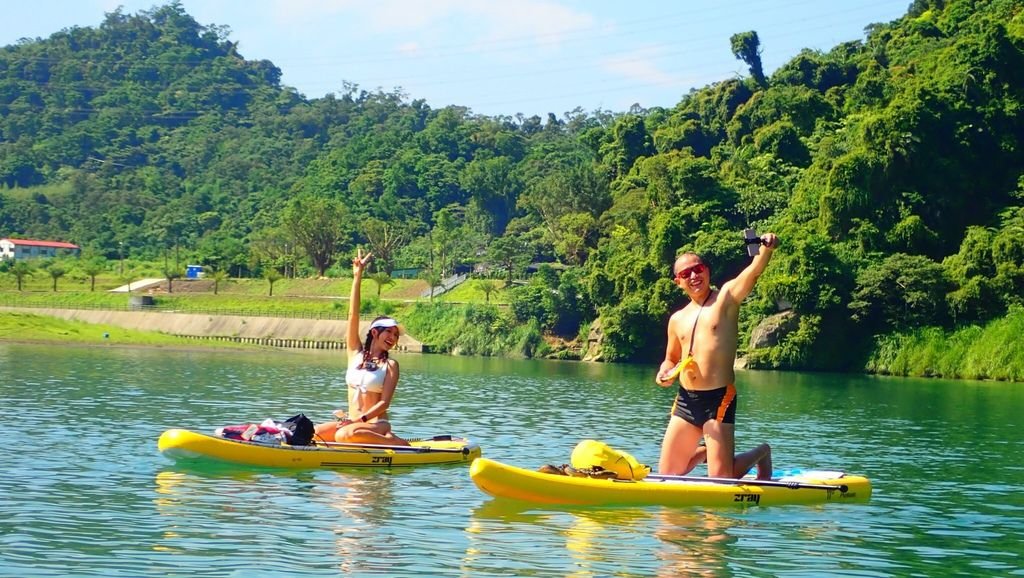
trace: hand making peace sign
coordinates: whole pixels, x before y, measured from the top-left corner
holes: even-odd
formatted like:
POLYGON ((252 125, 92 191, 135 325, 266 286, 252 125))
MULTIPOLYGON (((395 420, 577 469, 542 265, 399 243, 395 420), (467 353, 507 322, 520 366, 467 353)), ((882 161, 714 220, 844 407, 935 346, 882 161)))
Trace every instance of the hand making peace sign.
POLYGON ((357 248, 357 253, 352 262, 353 270, 353 274, 361 276, 372 257, 372 253, 367 253, 364 257, 361 248, 357 248))

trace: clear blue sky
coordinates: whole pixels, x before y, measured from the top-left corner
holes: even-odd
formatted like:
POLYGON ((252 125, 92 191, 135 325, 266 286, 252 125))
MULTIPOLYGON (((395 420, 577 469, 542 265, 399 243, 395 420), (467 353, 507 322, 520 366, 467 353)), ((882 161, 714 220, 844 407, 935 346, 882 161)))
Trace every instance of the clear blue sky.
MULTIPOLYGON (((433 109, 456 103, 484 115, 561 115, 571 109, 625 111, 632 105, 672 107, 691 89, 747 73, 746 65, 731 56, 729 36, 754 29, 760 37, 765 72, 769 74, 804 48, 826 51, 842 42, 863 39, 865 25, 894 20, 904 14, 911 0, 531 0, 181 0, 185 10, 201 24, 227 26, 244 59, 269 59, 283 71, 282 82, 312 99, 343 91, 344 80, 368 90, 401 88, 410 98, 424 98, 433 109)), ((44 38, 66 27, 95 27, 119 5, 129 14, 164 4, 154 0, 8 0, 2 3, 0 45, 14 44, 21 38, 44 38)))

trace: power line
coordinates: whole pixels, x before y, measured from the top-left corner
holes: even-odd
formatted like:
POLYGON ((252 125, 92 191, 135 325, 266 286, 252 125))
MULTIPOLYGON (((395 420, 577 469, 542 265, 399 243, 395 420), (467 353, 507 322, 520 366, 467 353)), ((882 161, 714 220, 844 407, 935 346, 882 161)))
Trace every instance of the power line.
MULTIPOLYGON (((690 27, 703 28, 710 22, 731 18, 729 13, 718 13, 713 17, 691 21, 687 20, 705 14, 692 11, 683 11, 628 21, 619 25, 615 31, 597 35, 587 32, 524 36, 492 41, 489 48, 473 44, 436 45, 433 50, 443 50, 437 54, 403 59, 423 62, 429 59, 448 58, 465 54, 498 54, 536 46, 538 38, 548 37, 566 42, 596 41, 628 37, 653 30, 678 27, 684 19, 690 27), (455 52, 442 52, 454 48, 455 52)), ((392 84, 396 86, 415 84, 418 88, 488 83, 496 81, 562 75, 580 70, 582 66, 597 67, 601 61, 622 54, 621 50, 607 49, 588 52, 586 65, 571 57, 554 57, 545 59, 542 66, 503 72, 511 67, 489 63, 480 74, 467 74, 467 69, 462 68, 445 77, 432 74, 405 75, 400 79, 388 76, 361 80, 359 84, 375 85, 392 84)), ((705 77, 707 72, 725 71, 718 65, 684 63, 676 57, 704 54, 710 51, 725 52, 725 40, 714 34, 700 36, 688 35, 680 42, 664 46, 656 56, 660 60, 670 59, 680 65, 659 68, 668 76, 674 75, 681 88, 687 77, 705 77)), ((840 19, 847 22, 850 14, 888 4, 892 2, 877 2, 843 10, 835 10, 791 21, 790 24, 816 25, 817 29, 838 27, 840 19)), ((636 82, 611 88, 603 81, 578 85, 582 88, 597 87, 603 93, 670 85, 673 79, 666 77, 667 82, 636 82)), ((810 0, 759 4, 755 10, 748 5, 736 7, 748 15, 770 10, 789 9, 818 4, 810 0)), ((78 90, 100 96, 109 92, 105 88, 86 84, 50 82, 31 84, 55 90, 78 90)), ((328 64, 338 65, 350 62, 366 65, 381 64, 396 60, 395 56, 369 59, 355 58, 327 60, 328 64)), ((159 86, 136 83, 136 89, 144 96, 152 97, 175 87, 173 82, 159 86)), ((152 113, 148 117, 170 120, 187 120, 200 112, 172 111, 152 113)), ((242 87, 226 90, 216 86, 216 95, 229 97, 234 94, 245 94, 250 91, 242 87)), ((792 27, 787 33, 771 35, 774 39, 803 34, 806 26, 792 27)), ((485 105, 540 101, 545 97, 536 97, 490 102, 485 105)), ((149 68, 167 63, 143 62, 125 65, 124 69, 149 68)), ((65 109, 65 114, 90 114, 98 111, 91 108, 65 109)), ((340 79, 312 86, 337 87, 342 83, 340 79)), ((202 61, 180 60, 170 65, 195 65, 202 61)), ((98 63, 109 64, 106 59, 83 61, 83 67, 98 63)), ((571 93, 565 96, 594 96, 593 91, 571 93)), ((53 62, 65 60, 45 57, 38 61, 53 62)))

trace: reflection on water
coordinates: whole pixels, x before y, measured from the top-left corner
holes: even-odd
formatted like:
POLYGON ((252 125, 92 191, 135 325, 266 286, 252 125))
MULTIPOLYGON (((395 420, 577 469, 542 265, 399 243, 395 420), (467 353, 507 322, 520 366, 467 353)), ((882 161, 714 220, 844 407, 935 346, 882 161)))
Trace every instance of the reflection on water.
POLYGON ((152 545, 154 551, 193 557, 204 542, 235 534, 235 540, 265 542, 259 536, 300 544, 309 542, 321 545, 316 549, 339 571, 346 574, 378 570, 391 570, 397 562, 385 546, 392 538, 388 525, 394 517, 395 494, 394 489, 395 478, 408 470, 389 472, 362 470, 316 472, 271 470, 255 471, 229 466, 204 465, 197 467, 172 466, 155 475, 153 502, 164 528, 159 540, 152 545), (290 527, 289 508, 294 508, 292 517, 307 518, 300 512, 312 510, 318 513, 316 525, 290 527), (200 511, 208 522, 201 525, 195 517, 200 511))
POLYGON ((659 563, 656 575, 667 577, 692 577, 727 576, 727 564, 730 548, 739 539, 729 530, 740 521, 714 512, 662 509, 657 511, 654 534, 664 544, 654 554, 659 563))
POLYGON ((323 505, 336 511, 336 520, 330 524, 334 538, 334 549, 338 562, 338 569, 346 574, 383 567, 387 568, 392 565, 388 549, 378 547, 388 542, 387 522, 391 519, 394 496, 391 476, 371 472, 367 475, 335 474, 320 483, 315 500, 323 505))
MULTIPOLYGON (((261 355, 0 345, 0 407, 6 408, 14 439, 0 448, 0 574, 15 576, 450 576, 739 576, 818 575, 895 576, 1024 575, 1024 465, 1024 434, 1016 426, 1024 395, 1021 384, 928 381, 789 373, 741 372, 737 444, 771 441, 778 466, 846 470, 871 476, 875 492, 869 503, 710 510, 695 508, 561 509, 509 504, 483 495, 471 482, 465 465, 386 470, 290 471, 174 464, 156 451, 156 437, 169 426, 209 431, 218 426, 305 413, 314 419, 326 418, 343 397, 344 356, 281 353, 261 355)), ((596 438, 630 452, 642 462, 655 463, 673 392, 650 384, 651 367, 402 355, 403 378, 393 413, 396 429, 412 438, 444 433, 466 434, 481 443, 485 456, 526 467, 565 462, 580 438, 596 438)))
POLYGON ((536 509, 535 505, 501 500, 488 500, 473 510, 466 532, 471 538, 463 558, 463 575, 496 574, 503 570, 516 570, 513 560, 532 560, 536 570, 536 557, 530 552, 538 547, 537 540, 528 538, 531 534, 543 535, 543 546, 552 554, 545 569, 559 575, 572 576, 727 576, 730 548, 739 540, 730 530, 744 523, 740 519, 698 509, 632 508, 556 508, 536 509), (560 548, 552 549, 555 535, 559 537, 560 548))

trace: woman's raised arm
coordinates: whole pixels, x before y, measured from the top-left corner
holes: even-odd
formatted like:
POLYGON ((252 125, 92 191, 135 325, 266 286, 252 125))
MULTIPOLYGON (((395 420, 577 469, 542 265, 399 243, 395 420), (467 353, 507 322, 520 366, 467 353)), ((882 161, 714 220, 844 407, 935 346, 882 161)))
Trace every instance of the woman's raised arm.
POLYGON ((372 256, 372 253, 368 253, 364 256, 361 249, 357 249, 357 253, 352 262, 353 272, 353 279, 350 298, 347 334, 347 346, 350 357, 362 347, 359 331, 360 308, 361 292, 361 284, 363 273, 372 256))

